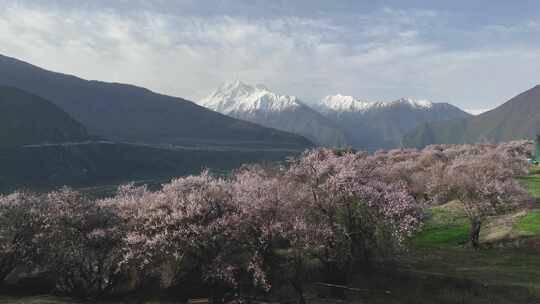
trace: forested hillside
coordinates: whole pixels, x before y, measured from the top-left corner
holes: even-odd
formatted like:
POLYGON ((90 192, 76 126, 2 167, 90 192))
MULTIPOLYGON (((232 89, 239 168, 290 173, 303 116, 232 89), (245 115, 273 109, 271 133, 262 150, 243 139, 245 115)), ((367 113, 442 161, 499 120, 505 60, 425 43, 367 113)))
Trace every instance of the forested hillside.
POLYGON ((39 97, 12 87, 0 86, 0 149, 28 144, 68 142, 74 142, 86 140, 89 138, 85 127, 73 119, 66 113, 51 102, 39 97))

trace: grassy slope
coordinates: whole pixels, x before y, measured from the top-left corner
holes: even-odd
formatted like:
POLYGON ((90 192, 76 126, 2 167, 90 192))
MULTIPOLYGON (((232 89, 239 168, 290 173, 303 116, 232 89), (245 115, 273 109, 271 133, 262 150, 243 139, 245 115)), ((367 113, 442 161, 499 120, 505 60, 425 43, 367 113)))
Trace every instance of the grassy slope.
POLYGON ((465 244, 467 242, 468 236, 469 223, 454 202, 448 205, 431 208, 428 212, 428 219, 422 231, 414 238, 414 244, 420 247, 441 246, 456 246, 465 244))
POLYGON ((521 231, 525 234, 536 235, 540 235, 540 210, 533 210, 519 220, 516 224, 516 228, 520 231, 521 231))
MULTIPOLYGON (((408 266, 415 271, 447 277, 471 280, 479 283, 486 287, 495 286, 500 290, 507 289, 519 290, 515 296, 528 295, 523 300, 526 304, 530 297, 540 299, 540 209, 534 209, 521 211, 511 215, 492 217, 484 224, 481 239, 485 244, 491 243, 490 247, 477 252, 473 251, 466 245, 468 234, 468 223, 463 214, 456 210, 455 205, 450 204, 431 209, 429 218, 423 231, 417 235, 413 241, 414 247, 408 266)), ((521 179, 536 197, 540 199, 540 176, 536 175, 538 169, 534 168, 531 175, 521 179)))
MULTIPOLYGON (((531 210, 516 223, 516 227, 525 234, 530 235, 540 235, 540 205, 539 208, 534 210, 531 210)), ((531 175, 523 178, 522 179, 531 193, 540 201, 540 176, 538 175, 540 172, 540 166, 536 166, 530 169, 531 175)))
MULTIPOLYGON (((457 203, 450 203, 445 205, 431 208, 428 213, 428 219, 424 228, 414 239, 414 244, 420 246, 433 246, 446 247, 466 244, 469 225, 465 216, 457 203)), ((540 236, 540 207, 528 210, 522 210, 510 215, 496 216, 488 219, 484 224, 481 239, 485 242, 491 242, 495 236, 497 241, 509 237, 515 238, 531 236, 540 236), (499 233, 504 230, 503 234, 499 233)), ((523 183, 536 198, 540 201, 540 166, 530 168, 530 175, 520 178, 523 183)))

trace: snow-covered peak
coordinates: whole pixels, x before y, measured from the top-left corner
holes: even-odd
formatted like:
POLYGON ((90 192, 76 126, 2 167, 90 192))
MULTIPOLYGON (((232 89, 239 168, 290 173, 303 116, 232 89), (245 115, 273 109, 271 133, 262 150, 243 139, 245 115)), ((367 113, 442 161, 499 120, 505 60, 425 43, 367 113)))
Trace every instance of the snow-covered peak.
POLYGON ((216 91, 217 92, 244 92, 248 92, 253 90, 256 89, 256 86, 252 86, 245 83, 239 80, 233 80, 235 81, 226 82, 221 85, 216 91))
POLYGON ((427 100, 415 100, 411 98, 403 98, 393 101, 367 101, 356 98, 352 96, 346 96, 339 94, 335 95, 327 96, 320 101, 319 107, 322 111, 327 112, 331 111, 334 112, 364 112, 375 109, 400 105, 405 105, 419 109, 428 109, 432 107, 433 103, 427 100))
POLYGON ((417 100, 407 97, 403 97, 405 98, 401 98, 396 101, 390 103, 397 104, 406 104, 411 106, 415 108, 430 108, 434 105, 433 104, 431 101, 427 100, 417 100))
POLYGON ((356 98, 352 96, 348 96, 337 94, 338 95, 327 96, 321 101, 320 106, 323 110, 327 109, 328 110, 338 112, 355 112, 364 111, 371 107, 376 102, 364 101, 356 98))
POLYGON ((270 91, 268 88, 261 84, 253 85, 246 84, 238 80, 225 83, 209 96, 199 101, 199 104, 205 107, 224 114, 261 111, 270 112, 276 112, 301 106, 301 102, 294 96, 281 95, 270 91))

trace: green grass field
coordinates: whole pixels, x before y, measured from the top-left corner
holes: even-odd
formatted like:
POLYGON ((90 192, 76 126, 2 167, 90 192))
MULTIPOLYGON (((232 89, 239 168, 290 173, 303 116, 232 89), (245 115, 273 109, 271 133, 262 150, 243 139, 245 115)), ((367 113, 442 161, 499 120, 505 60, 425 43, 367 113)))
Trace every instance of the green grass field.
MULTIPOLYGON (((428 217, 422 230, 413 240, 413 244, 420 247, 447 247, 460 246, 466 244, 468 237, 468 231, 470 226, 458 203, 453 202, 445 205, 431 208, 428 212, 428 217)), ((516 237, 525 236, 540 236, 540 209, 529 209, 508 219, 511 223, 505 234, 516 237)), ((520 179, 531 193, 538 199, 540 199, 540 166, 535 166, 531 168, 529 176, 521 177, 520 179)), ((502 217, 495 216, 487 219, 483 226, 483 235, 492 235, 489 230, 495 230, 501 228, 496 221, 500 221, 502 217)))
POLYGON ((540 235, 540 210, 532 210, 525 216, 519 219, 519 220, 516 224, 517 229, 525 234, 530 235, 540 235))
POLYGON ((468 237, 469 223, 463 214, 453 206, 440 206, 432 208, 428 211, 428 218, 423 229, 413 240, 413 244, 420 247, 447 246, 457 246, 467 243, 468 237))
POLYGON ((519 179, 526 185, 529 190, 536 198, 540 199, 540 176, 534 175, 523 177, 519 179))
MULTIPOLYGON (((528 235, 540 235, 540 203, 537 203, 539 209, 535 209, 531 210, 523 217, 519 219, 515 226, 518 230, 528 235)), ((525 184, 530 192, 540 201, 540 166, 535 166, 530 169, 530 175, 521 179, 525 184)))
POLYGON ((540 165, 531 165, 529 169, 529 175, 536 175, 540 174, 540 165))
MULTIPOLYGON (((481 239, 488 247, 478 251, 472 250, 467 244, 469 223, 455 202, 445 205, 433 208, 428 211, 428 218, 423 229, 413 240, 409 267, 410 271, 450 278, 471 280, 485 286, 496 286, 499 290, 518 291, 516 295, 512 295, 512 299, 518 303, 528 303, 530 297, 540 302, 540 283, 540 209, 521 210, 513 214, 492 217, 487 219, 483 225, 481 239), (495 242, 489 242, 489 238, 495 235, 499 237, 495 242), (518 296, 528 295, 523 299, 518 296)), ((531 193, 540 200, 540 169, 535 167, 531 170, 532 174, 521 179, 531 193)))

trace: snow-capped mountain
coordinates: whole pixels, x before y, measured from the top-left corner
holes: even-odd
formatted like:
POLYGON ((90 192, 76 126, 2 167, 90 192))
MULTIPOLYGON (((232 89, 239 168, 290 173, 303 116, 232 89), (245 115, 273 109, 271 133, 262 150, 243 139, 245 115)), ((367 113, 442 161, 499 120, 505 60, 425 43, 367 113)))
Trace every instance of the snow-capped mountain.
POLYGON ((324 98, 314 106, 319 112, 338 124, 346 134, 347 140, 353 147, 370 150, 385 148, 399 147, 405 134, 424 123, 441 121, 471 116, 469 114, 456 107, 446 103, 436 103, 426 100, 415 100, 411 98, 403 98, 393 101, 366 101, 358 98, 338 94, 324 98))
POLYGON ((321 111, 326 113, 335 112, 359 112, 364 113, 371 110, 388 108, 390 107, 402 105, 408 106, 414 109, 430 109, 433 107, 433 103, 428 100, 415 100, 411 98, 403 98, 393 101, 367 101, 356 98, 352 96, 346 96, 339 94, 335 95, 327 96, 321 100, 321 101, 317 106, 321 111))
POLYGON ((337 124, 311 108, 294 96, 282 95, 271 91, 263 85, 249 85, 237 80, 224 84, 209 96, 199 101, 200 105, 223 114, 269 127, 302 135, 321 145, 328 146, 346 146, 345 134, 339 128, 337 124))
POLYGON ((237 80, 233 82, 225 83, 212 94, 199 102, 199 104, 218 112, 228 115, 236 113, 277 112, 294 109, 304 105, 293 96, 280 95, 270 91, 268 88, 260 84, 252 86, 237 80))
POLYGON ((392 101, 368 101, 350 96, 338 95, 328 96, 310 107, 294 96, 282 95, 274 92, 262 85, 249 85, 237 80, 223 85, 208 97, 200 101, 199 104, 226 115, 260 124, 266 126, 302 135, 323 146, 351 146, 355 148, 373 151, 378 149, 399 147, 404 135, 424 123, 435 122, 459 118, 464 118, 470 115, 456 107, 446 103, 436 103, 426 100, 417 100, 410 98, 402 98, 392 101))

